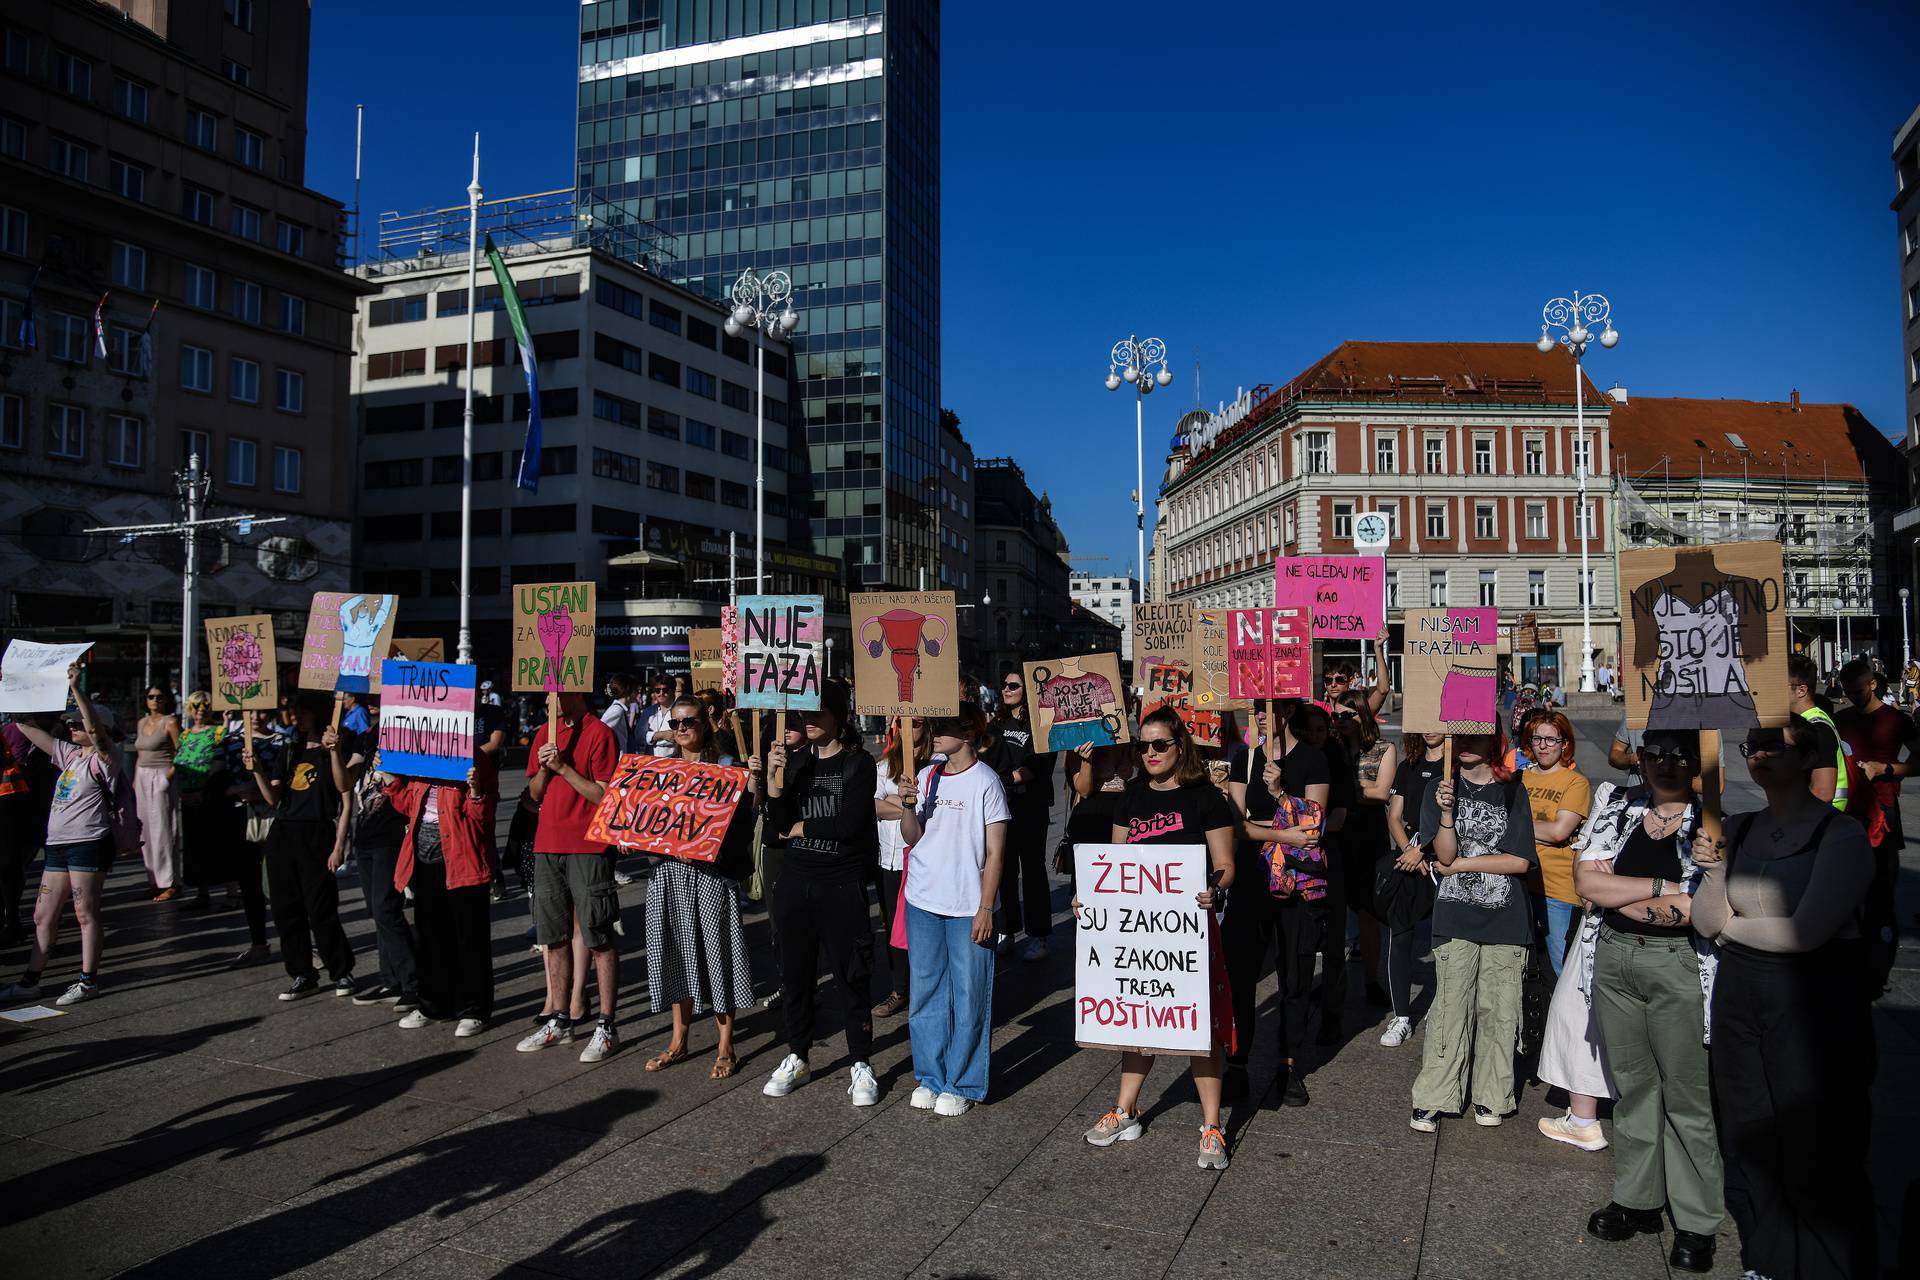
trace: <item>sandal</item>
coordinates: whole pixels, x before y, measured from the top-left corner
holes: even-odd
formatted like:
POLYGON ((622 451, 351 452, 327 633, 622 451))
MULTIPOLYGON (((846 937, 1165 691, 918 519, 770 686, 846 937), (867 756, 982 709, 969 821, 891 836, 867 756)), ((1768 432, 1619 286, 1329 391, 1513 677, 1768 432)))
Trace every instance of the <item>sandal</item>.
POLYGON ((710 1072, 710 1079, 717 1081, 728 1079, 735 1073, 736 1061, 735 1055, 727 1054, 717 1054, 714 1064, 710 1072))
POLYGON ((684 1047, 676 1051, 670 1047, 647 1060, 645 1070, 649 1072, 658 1072, 687 1060, 690 1056, 689 1051, 684 1047))

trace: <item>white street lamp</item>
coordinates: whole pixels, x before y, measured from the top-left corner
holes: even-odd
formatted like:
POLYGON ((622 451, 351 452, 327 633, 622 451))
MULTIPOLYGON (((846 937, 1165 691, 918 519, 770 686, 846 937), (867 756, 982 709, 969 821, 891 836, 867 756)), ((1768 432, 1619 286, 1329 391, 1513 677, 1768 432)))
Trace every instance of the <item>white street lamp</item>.
POLYGON ((1171 383, 1172 376, 1166 365, 1166 346, 1159 338, 1149 338, 1143 341, 1130 337, 1114 344, 1110 352, 1110 371, 1105 381, 1108 391, 1118 390, 1123 382, 1133 385, 1136 392, 1136 488, 1133 495, 1136 507, 1137 553, 1136 572, 1144 578, 1145 570, 1144 541, 1144 497, 1143 400, 1156 386, 1165 387, 1171 383))
POLYGON ((1584 378, 1580 363, 1596 336, 1600 346, 1611 350, 1620 338, 1610 321, 1610 302, 1599 294, 1582 295, 1576 291, 1571 298, 1557 296, 1543 307, 1543 321, 1537 349, 1549 354, 1557 343, 1567 348, 1575 364, 1576 408, 1576 459, 1581 567, 1582 641, 1580 672, 1581 692, 1595 692, 1592 624, 1592 585, 1589 552, 1591 521, 1587 500, 1588 479, 1591 452, 1584 425, 1584 378), (1601 333, 1594 334, 1591 325, 1602 325, 1601 333))
MULTIPOLYGON (((723 327, 728 336, 738 337, 756 327, 769 337, 789 337, 797 327, 799 317, 788 304, 792 294, 791 278, 786 272, 776 270, 759 277, 749 268, 741 273, 729 293, 734 305, 723 327)), ((755 594, 764 592, 764 342, 756 339, 755 571, 755 594)))
POLYGON ((1903 647, 1902 678, 1904 682, 1906 673, 1912 666, 1912 656, 1909 625, 1910 619, 1908 605, 1910 592, 1908 587, 1902 586, 1898 592, 1901 603, 1903 647))

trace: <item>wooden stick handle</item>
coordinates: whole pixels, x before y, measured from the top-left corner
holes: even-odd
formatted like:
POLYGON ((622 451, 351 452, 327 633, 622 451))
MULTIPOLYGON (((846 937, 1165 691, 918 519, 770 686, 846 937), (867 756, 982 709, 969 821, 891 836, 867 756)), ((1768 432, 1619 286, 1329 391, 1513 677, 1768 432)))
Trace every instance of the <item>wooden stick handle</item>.
POLYGON ((736 754, 746 748, 746 741, 742 734, 738 712, 730 709, 727 713, 727 721, 734 741, 736 754))
POLYGON ((330 727, 337 733, 341 724, 344 706, 344 693, 336 692, 333 704, 330 727))
POLYGON ((1448 733, 1445 737, 1443 748, 1443 781, 1450 783, 1453 779, 1454 765, 1453 734, 1448 733))
POLYGON ((903 769, 907 782, 906 790, 917 796, 916 751, 911 735, 910 719, 904 715, 897 719, 897 733, 899 741, 903 769))
MULTIPOLYGON (((776 744, 784 747, 786 735, 786 720, 787 712, 783 707, 776 711, 776 744)), ((784 790, 785 786, 786 772, 784 767, 775 771, 774 780, 774 785, 784 790)))
POLYGON ((560 722, 559 694, 555 692, 548 692, 547 715, 549 742, 558 749, 559 745, 558 739, 560 722))

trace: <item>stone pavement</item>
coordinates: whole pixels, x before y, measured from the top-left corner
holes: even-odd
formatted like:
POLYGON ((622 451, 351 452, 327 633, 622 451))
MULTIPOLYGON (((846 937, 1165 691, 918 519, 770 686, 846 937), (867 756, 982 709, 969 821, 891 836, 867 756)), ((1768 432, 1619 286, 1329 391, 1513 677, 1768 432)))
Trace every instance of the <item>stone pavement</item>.
MULTIPOLYGON (((525 898, 495 908, 499 1018, 485 1036, 456 1042, 447 1025, 400 1032, 390 1012, 326 996, 281 1005, 279 966, 227 967, 246 939, 237 909, 202 917, 146 902, 137 868, 113 875, 104 996, 57 1019, 0 1029, 0 1259, 15 1276, 369 1277, 810 1275, 971 1277, 1150 1276, 1664 1276, 1664 1241, 1605 1244, 1584 1236, 1585 1216, 1609 1197, 1611 1162, 1540 1139, 1532 1122, 1552 1111, 1536 1085, 1498 1130, 1450 1119, 1435 1139, 1406 1127, 1421 1040, 1384 1050, 1354 974, 1346 1044, 1311 1076, 1312 1106, 1281 1111, 1271 1095, 1230 1109, 1233 1166, 1222 1176, 1194 1168, 1199 1108, 1185 1073, 1163 1063, 1147 1083, 1145 1137, 1098 1152, 1080 1141, 1118 1087, 1117 1055, 1072 1045, 1070 926, 1046 963, 1000 962, 991 1103, 951 1121, 909 1109, 910 1061, 904 1018, 881 1024, 875 1065, 886 1091, 877 1108, 850 1108, 841 1040, 816 1048, 814 1081, 784 1100, 763 1098, 759 1085, 782 1054, 770 1014, 743 1019, 738 1077, 710 1082, 711 1021, 696 1024, 693 1061, 651 1076, 642 1061, 665 1042, 665 1017, 645 1014, 642 886, 627 888, 621 1053, 593 1067, 562 1048, 525 1056, 512 1050, 541 1004, 540 960, 527 950, 525 898)), ((1903 1198, 1920 1168, 1911 1139, 1920 1104, 1883 1082, 1913 1080, 1920 1065, 1920 966, 1911 947, 1877 1016, 1881 1052, 1875 1175, 1889 1266, 1903 1198)), ((343 881, 343 907, 366 971, 372 942, 357 886, 343 881)), ((1611 722, 1582 723, 1584 770, 1601 778, 1611 722)), ((1253 1072, 1257 1092, 1272 1079, 1271 1034, 1264 1020, 1253 1072)), ((762 990, 771 985, 763 917, 749 926, 762 990)), ((1920 862, 1908 855, 1901 918, 1915 919, 1920 862)), ((48 980, 64 986, 75 964, 70 930, 48 980)), ((1729 1226, 1718 1274, 1738 1274, 1729 1226)), ((9 980, 21 964, 14 949, 0 957, 9 980)))

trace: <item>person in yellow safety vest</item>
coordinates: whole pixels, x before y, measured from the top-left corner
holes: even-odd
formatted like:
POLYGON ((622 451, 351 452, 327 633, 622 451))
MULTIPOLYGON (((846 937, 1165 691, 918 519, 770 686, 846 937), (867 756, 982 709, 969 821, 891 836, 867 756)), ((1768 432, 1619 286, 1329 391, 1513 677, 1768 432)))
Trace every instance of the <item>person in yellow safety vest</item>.
POLYGON ((1816 701, 1813 692, 1818 673, 1813 660, 1804 654, 1793 654, 1788 661, 1788 684, 1791 708, 1796 715, 1814 725, 1818 745, 1813 758, 1833 763, 1816 766, 1811 772, 1810 787, 1816 797, 1830 803, 1838 811, 1845 812, 1848 807, 1850 790, 1848 777, 1847 746, 1840 738, 1832 716, 1816 701))

